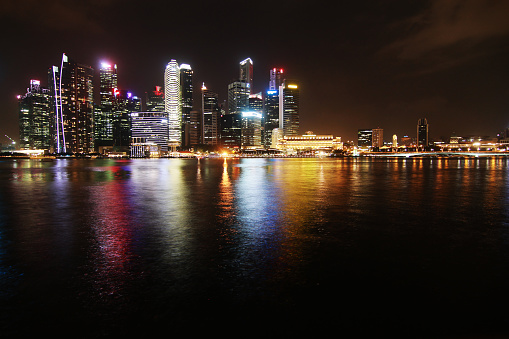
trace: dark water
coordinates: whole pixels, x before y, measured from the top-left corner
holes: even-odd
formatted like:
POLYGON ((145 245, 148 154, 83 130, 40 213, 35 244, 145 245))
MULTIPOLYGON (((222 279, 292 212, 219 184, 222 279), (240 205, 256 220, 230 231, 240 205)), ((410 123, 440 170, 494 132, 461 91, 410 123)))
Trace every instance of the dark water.
POLYGON ((303 335, 315 337, 347 337, 382 336, 413 338, 485 337, 509 333, 509 172, 506 158, 452 159, 346 159, 258 159, 58 160, 46 163, 28 160, 0 161, 0 337, 20 337, 25 335, 79 338, 138 336, 146 338, 218 334, 229 337, 303 335))

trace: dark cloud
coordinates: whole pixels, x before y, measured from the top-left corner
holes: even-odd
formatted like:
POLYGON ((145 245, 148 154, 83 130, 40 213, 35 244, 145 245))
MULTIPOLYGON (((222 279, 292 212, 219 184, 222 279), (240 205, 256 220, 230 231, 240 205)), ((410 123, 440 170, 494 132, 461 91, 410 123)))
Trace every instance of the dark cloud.
POLYGON ((86 31, 92 33, 102 33, 104 29, 97 17, 103 9, 111 6, 112 0, 98 1, 76 1, 54 0, 46 0, 42 1, 36 0, 26 0, 22 1, 10 0, 3 0, 0 4, 0 16, 6 17, 16 22, 41 29, 49 29, 59 31, 86 31))
POLYGON ((385 55, 394 55, 400 60, 409 62, 424 61, 429 67, 427 71, 443 69, 464 63, 489 53, 497 52, 489 43, 509 36, 509 21, 506 16, 509 11, 509 1, 503 0, 432 0, 428 8, 413 16, 393 24, 392 29, 401 33, 402 37, 394 41, 381 49, 380 54, 385 55))

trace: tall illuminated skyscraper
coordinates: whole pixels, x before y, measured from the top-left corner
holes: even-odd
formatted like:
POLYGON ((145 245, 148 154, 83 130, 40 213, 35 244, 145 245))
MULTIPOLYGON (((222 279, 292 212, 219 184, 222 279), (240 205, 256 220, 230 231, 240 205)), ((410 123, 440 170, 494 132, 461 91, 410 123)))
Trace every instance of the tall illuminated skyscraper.
POLYGON ((112 121, 113 127, 113 150, 119 152, 127 152, 131 141, 131 113, 138 112, 142 110, 140 98, 134 95, 129 91, 114 89, 114 109, 112 121))
POLYGON ((92 152, 94 147, 93 140, 93 75, 94 71, 92 67, 77 63, 63 53, 60 67, 54 65, 49 71, 49 83, 50 91, 54 98, 52 101, 52 118, 54 141, 54 150, 58 153, 74 153, 79 154, 92 152))
POLYGON ((274 68, 270 70, 269 90, 278 90, 280 85, 282 85, 283 77, 283 69, 281 68, 274 68))
POLYGON ((18 96, 19 106, 19 130, 20 142, 19 147, 22 149, 44 149, 49 150, 51 147, 51 136, 50 131, 51 121, 50 117, 51 109, 51 96, 49 90, 41 86, 39 80, 30 80, 30 86, 27 90, 26 94, 18 96))
POLYGON ((115 109, 114 104, 114 91, 118 88, 117 71, 117 65, 112 65, 106 62, 102 62, 99 69, 100 81, 100 104, 94 110, 94 129, 95 147, 97 148, 101 146, 113 146, 113 121, 112 121, 115 109))
POLYGON ((300 95, 299 86, 297 82, 293 80, 285 79, 279 89, 279 128, 282 129, 285 136, 299 135, 299 109, 300 95))
POLYGON ((219 127, 218 123, 219 117, 219 108, 218 97, 217 93, 215 93, 207 89, 204 83, 201 89, 202 93, 202 114, 203 118, 202 123, 202 143, 206 145, 217 145, 219 138, 219 127))
POLYGON ((263 136, 263 143, 266 148, 272 148, 272 138, 273 130, 279 127, 279 90, 268 90, 265 95, 264 99, 263 136))
POLYGON ((164 112, 165 110, 164 92, 162 90, 161 86, 155 86, 155 87, 154 91, 153 91, 146 93, 146 111, 149 112, 164 112))
POLYGON ((171 144, 178 147, 182 142, 182 118, 181 95, 180 72, 180 68, 176 60, 172 59, 166 67, 164 76, 165 110, 168 115, 168 137, 171 144))
POLYGON ((377 129, 372 129, 372 147, 378 148, 382 147, 384 143, 383 140, 383 129, 379 128, 375 128, 377 129))
POLYGON ((428 134, 429 130, 428 123, 426 118, 422 118, 418 120, 417 127, 417 145, 420 146, 428 146, 428 142, 429 142, 428 138, 428 134))
POLYGON ((240 62, 240 73, 239 80, 248 84, 247 88, 251 88, 253 83, 253 61, 249 58, 246 59, 240 62))
POLYGON ((190 146, 191 142, 190 138, 191 118, 191 113, 193 106, 193 71, 190 65, 186 64, 180 64, 180 76, 181 96, 182 132, 182 145, 186 147, 190 146))
POLYGON ((249 104, 250 88, 246 82, 238 81, 228 84, 228 114, 242 113, 241 112, 249 109, 249 104))

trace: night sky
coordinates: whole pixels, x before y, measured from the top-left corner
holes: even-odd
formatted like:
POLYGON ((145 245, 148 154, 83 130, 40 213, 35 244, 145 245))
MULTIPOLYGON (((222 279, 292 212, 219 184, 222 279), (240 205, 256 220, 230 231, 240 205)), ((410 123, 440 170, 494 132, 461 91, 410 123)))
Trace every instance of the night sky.
MULTIPOLYGON (((163 85, 163 69, 171 59, 190 64, 194 71, 195 87, 197 94, 203 81, 210 90, 218 93, 221 101, 226 100, 227 84, 239 77, 239 61, 250 57, 254 64, 254 92, 267 90, 270 68, 282 67, 289 78, 299 80, 301 87, 301 133, 311 130, 319 134, 332 134, 347 140, 356 140, 357 129, 383 127, 385 141, 391 140, 393 134, 415 136, 417 119, 428 118, 431 138, 448 137, 452 134, 494 136, 509 126, 509 0, 356 1, 206 1, 133 1, 101 0, 75 2, 56 0, 1 0, 0 5, 1 46, 0 61, 0 142, 7 143, 4 133, 18 139, 16 95, 25 93, 30 79, 39 79, 47 86, 47 68, 59 64, 63 52, 78 62, 89 65, 98 70, 101 60, 117 64, 119 87, 142 97, 156 85, 163 85)), ((195 100, 196 109, 201 104, 195 100)))

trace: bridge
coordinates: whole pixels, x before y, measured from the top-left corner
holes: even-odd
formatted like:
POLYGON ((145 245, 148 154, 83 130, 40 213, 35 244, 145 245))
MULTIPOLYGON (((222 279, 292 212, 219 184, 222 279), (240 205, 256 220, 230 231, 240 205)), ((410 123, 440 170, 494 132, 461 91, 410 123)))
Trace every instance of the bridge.
POLYGON ((509 156, 509 152, 505 151, 489 151, 485 152, 481 151, 431 151, 427 152, 423 151, 421 152, 369 152, 359 153, 358 155, 372 156, 381 157, 486 157, 501 156, 505 157, 509 156))

